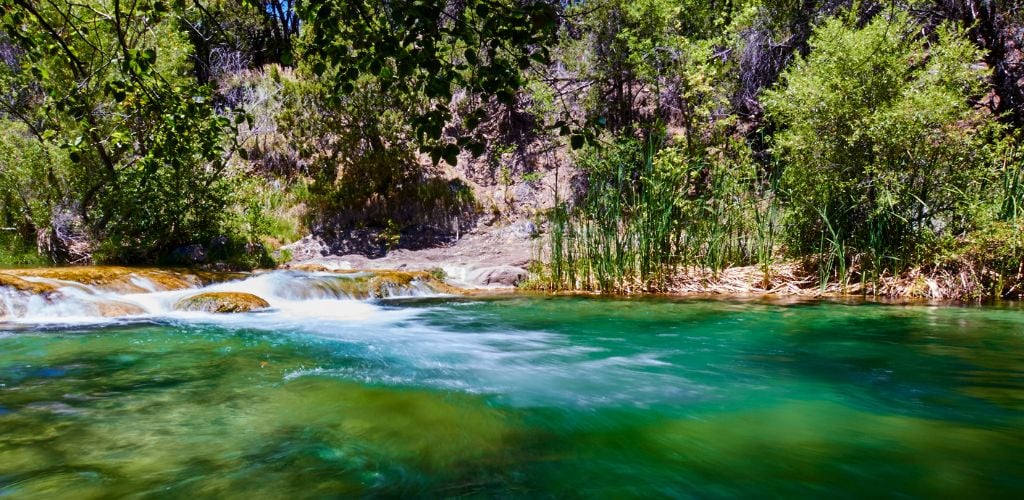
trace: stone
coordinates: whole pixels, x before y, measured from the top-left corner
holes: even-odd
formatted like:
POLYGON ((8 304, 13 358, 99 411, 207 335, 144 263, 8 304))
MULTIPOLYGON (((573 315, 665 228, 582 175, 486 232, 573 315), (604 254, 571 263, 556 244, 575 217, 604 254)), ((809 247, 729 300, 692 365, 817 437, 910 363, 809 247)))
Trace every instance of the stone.
POLYGON ((138 305, 126 302, 116 301, 110 301, 106 302, 100 302, 96 304, 99 314, 104 317, 116 317, 142 315, 146 313, 144 309, 138 305))
POLYGON ((505 234, 515 238, 526 239, 536 237, 539 233, 537 226, 531 221, 521 221, 512 225, 505 230, 505 234))
POLYGON ((330 254, 330 249, 320 237, 308 235, 293 243, 283 246, 278 250, 282 253, 286 252, 290 253, 291 261, 298 262, 319 258, 330 254))
POLYGON ((217 313, 244 313, 269 308, 270 304, 263 299, 255 295, 242 292, 206 292, 181 299, 174 306, 174 310, 183 311, 217 313))
POLYGON ((496 266, 480 268, 472 271, 468 277, 468 281, 472 284, 480 286, 498 286, 513 287, 517 285, 528 278, 529 274, 526 270, 518 267, 510 266, 496 266))
POLYGON ((119 267, 115 266, 83 266, 79 267, 65 267, 26 269, 14 269, 4 271, 7 275, 21 277, 34 277, 52 280, 70 281, 117 293, 143 293, 155 290, 163 291, 183 289, 242 278, 245 274, 235 273, 221 273, 202 271, 180 271, 168 269, 119 267))
POLYGON ((199 244, 193 244, 174 249, 171 253, 170 258, 173 263, 184 265, 190 265, 204 263, 207 259, 207 254, 205 248, 199 244))
POLYGON ((310 272, 324 272, 347 273, 355 272, 350 261, 333 258, 325 259, 314 259, 292 264, 286 264, 280 268, 297 271, 310 272))
POLYGON ((48 284, 25 280, 15 275, 0 273, 0 287, 4 287, 12 289, 16 291, 39 295, 46 295, 56 291, 56 287, 48 284))

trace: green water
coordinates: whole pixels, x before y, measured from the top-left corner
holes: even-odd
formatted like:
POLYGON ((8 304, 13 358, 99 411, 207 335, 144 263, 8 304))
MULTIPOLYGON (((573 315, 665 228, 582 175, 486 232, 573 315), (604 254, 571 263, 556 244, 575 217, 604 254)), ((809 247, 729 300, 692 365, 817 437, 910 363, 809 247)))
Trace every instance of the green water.
POLYGON ((271 314, 207 320, 175 319, 84 327, 8 327, 0 336, 0 494, 18 498, 178 497, 315 498, 347 496, 622 497, 869 496, 1008 497, 1024 495, 1024 309, 897 306, 814 303, 783 305, 752 302, 512 298, 478 301, 440 299, 393 302, 352 320, 302 319, 271 314))

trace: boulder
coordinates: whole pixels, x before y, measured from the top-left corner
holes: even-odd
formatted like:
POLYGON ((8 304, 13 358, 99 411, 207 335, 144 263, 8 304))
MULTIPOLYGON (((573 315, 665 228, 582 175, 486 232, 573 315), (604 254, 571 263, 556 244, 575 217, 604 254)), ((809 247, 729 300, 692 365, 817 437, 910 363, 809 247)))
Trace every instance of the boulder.
POLYGON ((520 239, 527 239, 536 237, 539 233, 537 226, 532 222, 527 220, 525 221, 521 221, 514 224, 504 230, 504 234, 511 238, 520 239))
POLYGON ((206 262, 207 258, 207 253, 203 245, 196 244, 175 248, 171 253, 170 258, 175 264, 186 265, 192 265, 206 262))
POLYGON ((512 266, 496 266, 480 268, 472 271, 468 276, 468 281, 472 284, 482 286, 500 286, 513 287, 528 278, 529 273, 524 269, 512 266))
POLYGON ((217 313, 240 313, 269 308, 270 304, 263 299, 255 295, 241 292, 206 292, 180 299, 174 306, 175 310, 184 311, 217 313))
POLYGON ((291 261, 298 262, 319 258, 330 254, 330 249, 320 237, 308 235, 293 243, 281 247, 278 252, 289 252, 291 256, 291 261))

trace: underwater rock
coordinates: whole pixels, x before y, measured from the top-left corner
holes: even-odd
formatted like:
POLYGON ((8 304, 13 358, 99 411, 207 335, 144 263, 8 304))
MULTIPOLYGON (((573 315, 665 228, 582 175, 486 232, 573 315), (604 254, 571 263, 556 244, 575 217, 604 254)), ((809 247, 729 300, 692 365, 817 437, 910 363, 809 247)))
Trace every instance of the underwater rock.
POLYGON ((355 272, 351 263, 345 260, 327 259, 314 259, 311 260, 285 265, 284 269, 307 272, 333 272, 338 273, 351 272, 355 272))
POLYGON ((240 313, 269 308, 270 304, 265 300, 255 295, 242 292, 207 292, 184 298, 178 301, 174 306, 174 310, 215 313, 240 313))

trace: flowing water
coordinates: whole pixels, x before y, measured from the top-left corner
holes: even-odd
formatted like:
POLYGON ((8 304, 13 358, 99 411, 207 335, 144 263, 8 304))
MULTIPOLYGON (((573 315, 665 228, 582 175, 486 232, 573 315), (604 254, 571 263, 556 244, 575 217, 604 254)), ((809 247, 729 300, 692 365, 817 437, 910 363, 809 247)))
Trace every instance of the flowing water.
MULTIPOLYGON (((420 297, 370 301, 348 299, 316 275, 272 273, 212 288, 255 292, 271 303, 270 310, 229 316, 174 312, 167 304, 188 291, 119 295, 115 299, 139 305, 145 313, 116 319, 97 318, 84 303, 112 294, 83 287, 61 304, 7 304, 21 314, 0 324, 0 495, 15 498, 171 497, 312 498, 347 496, 622 497, 863 496, 1010 497, 1024 496, 1024 308, 901 306, 864 303, 683 300, 629 300, 528 296, 496 298, 420 297)), ((392 295, 423 295, 414 285, 392 295)))

